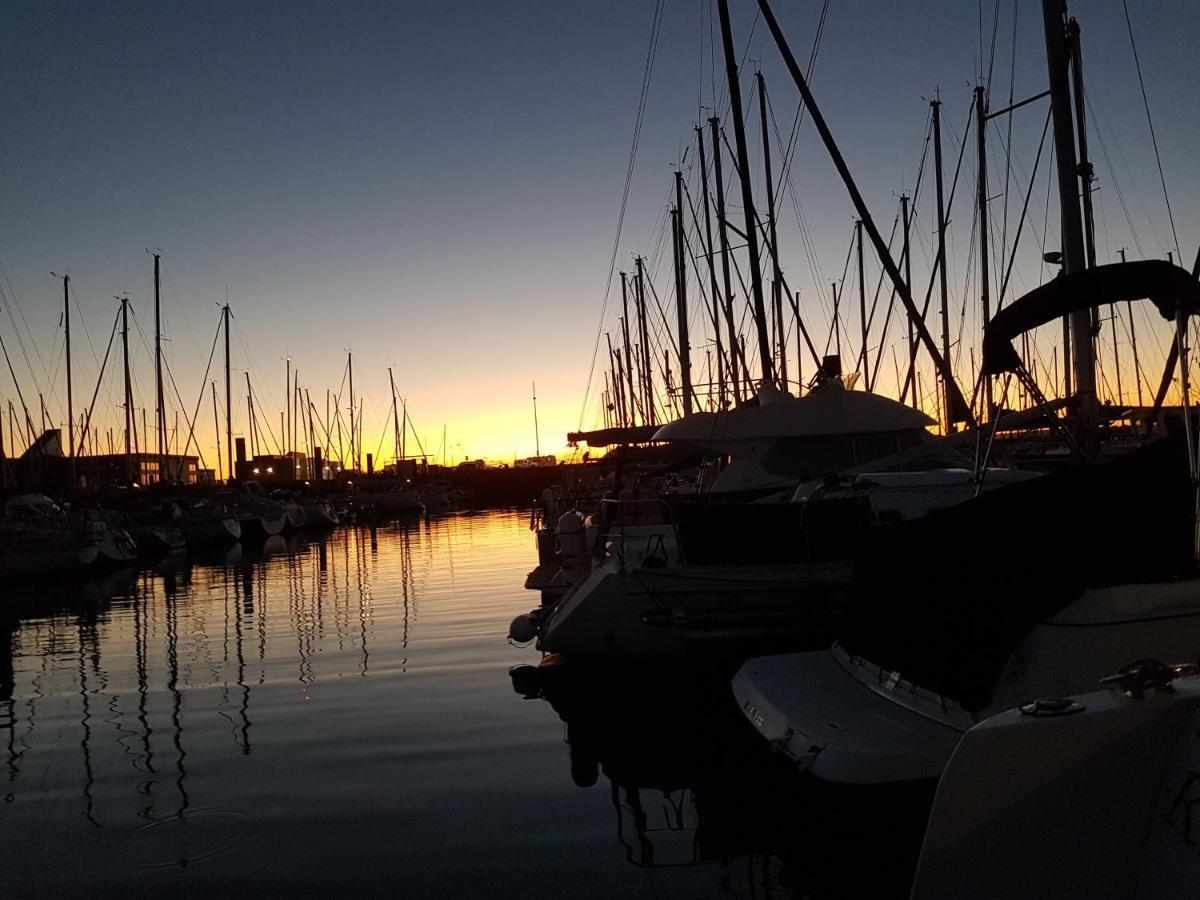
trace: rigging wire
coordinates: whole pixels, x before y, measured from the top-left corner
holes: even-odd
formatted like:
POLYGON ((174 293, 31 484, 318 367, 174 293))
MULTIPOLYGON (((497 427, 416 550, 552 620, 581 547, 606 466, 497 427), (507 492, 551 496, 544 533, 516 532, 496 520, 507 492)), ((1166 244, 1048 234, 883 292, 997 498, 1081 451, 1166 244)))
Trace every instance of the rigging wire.
POLYGON ((1170 198, 1168 193, 1155 130, 1152 119, 1139 58, 1134 38, 1127 0, 1122 0, 1122 5, 1143 103, 1145 113, 1153 148, 1175 247, 1176 256, 1179 256, 1179 242, 1174 221, 1170 198))
POLYGON ((636 163, 637 153, 659 36, 664 8, 664 0, 656 0, 650 38, 645 61, 640 94, 624 185, 608 272, 606 278, 601 312, 594 341, 578 427, 582 429, 588 405, 587 399, 591 390, 599 347, 609 300, 627 205, 636 163))

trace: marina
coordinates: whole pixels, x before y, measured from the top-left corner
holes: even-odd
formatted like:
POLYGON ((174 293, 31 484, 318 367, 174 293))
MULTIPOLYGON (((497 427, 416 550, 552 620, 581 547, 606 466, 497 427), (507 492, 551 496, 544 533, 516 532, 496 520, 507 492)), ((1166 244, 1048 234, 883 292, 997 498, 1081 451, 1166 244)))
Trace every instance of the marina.
MULTIPOLYGON (((169 253, 146 246, 131 289, 130 234, 52 273, 54 323, 31 272, 68 233, 44 227, 26 250, 0 228, 0 896, 280 895, 906 898, 1188 899, 1200 893, 1200 264, 1188 103, 1176 97, 1190 44, 1163 13, 1122 1, 1000 0, 938 15, 881 6, 854 16, 830 0, 799 9, 761 0, 654 1, 641 57, 622 30, 633 13, 514 7, 505 15, 366 5, 345 18, 307 3, 269 61, 227 37, 208 39, 245 69, 210 77, 190 54, 174 72, 213 133, 259 143, 253 162, 206 171, 168 128, 161 137, 200 217, 157 216, 158 192, 138 193, 151 233, 194 237, 169 253), (210 194, 243 215, 260 192, 274 253, 243 258, 237 225, 206 208, 210 194), (592 225, 617 176, 583 175, 593 158, 626 168, 614 230, 592 225), (278 102, 329 143, 275 134, 266 123, 278 102), (637 99, 630 143, 615 138, 615 83, 637 99), (608 263, 601 292, 580 288, 583 259, 608 263), (237 279, 217 300, 204 248, 237 279), (461 68, 415 92, 452 47, 461 68)), ((219 19, 274 33, 278 14, 252 8, 215 17, 171 9, 144 27, 164 40, 219 19)), ((71 17, 25 8, 12 15, 42 39, 71 17)), ((30 84, 72 77, 57 56, 30 84)), ((110 13, 89 14, 93 28, 115 34, 110 13)))

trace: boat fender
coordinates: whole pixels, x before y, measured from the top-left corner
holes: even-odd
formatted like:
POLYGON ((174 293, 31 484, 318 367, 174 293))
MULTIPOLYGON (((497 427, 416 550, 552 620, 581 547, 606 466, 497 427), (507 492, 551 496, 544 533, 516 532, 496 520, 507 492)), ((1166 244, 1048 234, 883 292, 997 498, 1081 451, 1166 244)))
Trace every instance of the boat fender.
POLYGON ((508 636, 509 641, 520 644, 526 644, 535 639, 538 634, 536 622, 531 614, 522 614, 513 619, 509 629, 508 636))

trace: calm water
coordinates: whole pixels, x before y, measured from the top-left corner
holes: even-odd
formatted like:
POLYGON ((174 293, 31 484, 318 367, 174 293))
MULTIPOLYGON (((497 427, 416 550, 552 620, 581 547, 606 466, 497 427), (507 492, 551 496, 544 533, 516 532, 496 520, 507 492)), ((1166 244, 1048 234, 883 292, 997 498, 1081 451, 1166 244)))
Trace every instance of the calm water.
POLYGON ((505 643, 508 620, 537 602, 521 585, 535 555, 525 516, 514 511, 456 515, 375 529, 343 528, 329 535, 206 560, 173 560, 150 571, 115 573, 102 583, 48 584, 3 594, 0 621, 0 896, 323 894, 578 896, 771 896, 801 885, 817 894, 845 892, 848 874, 830 862, 830 848, 845 848, 817 799, 746 730, 725 689, 727 674, 715 669, 557 671, 535 683, 508 675, 512 665, 538 662, 536 652, 505 643))

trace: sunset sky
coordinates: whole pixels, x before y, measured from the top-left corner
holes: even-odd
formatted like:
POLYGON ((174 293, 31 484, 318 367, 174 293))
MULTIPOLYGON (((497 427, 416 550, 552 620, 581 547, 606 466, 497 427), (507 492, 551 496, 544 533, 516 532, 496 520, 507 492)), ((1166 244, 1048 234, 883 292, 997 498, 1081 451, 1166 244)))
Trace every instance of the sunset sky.
MULTIPOLYGON (((0 7, 0 284, 5 304, 0 329, 34 418, 39 390, 57 423, 65 420, 58 272, 72 274, 77 411, 90 399, 120 293, 128 292, 146 341, 153 335, 151 248, 161 248, 168 360, 190 416, 225 296, 232 305, 235 431, 244 432, 246 367, 276 430, 288 355, 323 416, 325 388, 339 389, 349 348, 366 406, 365 451, 374 452, 386 427, 389 364, 427 452, 437 452, 445 425, 452 458, 526 456, 535 452, 530 386, 536 380, 542 452, 562 452, 566 431, 578 427, 613 245, 654 9, 651 2, 53 3, 16 1, 0 7)), ((946 167, 952 169, 980 63, 980 9, 973 3, 831 1, 811 86, 885 235, 901 190, 912 190, 935 87, 945 102, 946 167)), ((1073 5, 1081 20, 1099 189, 1097 241, 1103 262, 1123 246, 1159 257, 1174 249, 1120 0, 1073 5)), ((711 0, 666 0, 617 267, 631 269, 633 253, 651 253, 676 162, 693 142, 692 127, 726 92, 711 0)), ((1190 267, 1200 233, 1198 194, 1200 18, 1188 0, 1129 3, 1182 257, 1190 267)), ((791 175, 822 274, 840 278, 854 211, 809 122, 804 123, 791 175)), ((1017 100, 1045 89, 1040 2, 1001 0, 993 67, 993 108, 1006 104, 1011 63, 1017 100)), ((735 45, 747 53, 742 98, 749 105, 754 67, 761 64, 780 129, 789 129, 798 98, 752 0, 732 0, 735 45)), ((969 269, 974 162, 968 150, 949 248, 956 305, 969 269)), ((1015 220, 1045 114, 1044 103, 1014 118, 1010 222, 1015 220)), ((808 298, 827 292, 804 257, 791 199, 780 202, 780 240, 790 281, 808 298)), ((775 5, 797 57, 807 62, 822 6, 815 2, 775 5)), ((118 427, 120 375, 111 367, 96 405, 102 426, 118 427)), ((150 354, 134 332, 137 404, 153 407, 150 354)), ((927 277, 931 191, 923 187, 917 223, 925 248, 913 254, 918 284, 927 277)), ((1035 243, 1018 265, 1018 292, 1039 283, 1035 243)), ((215 446, 208 392, 197 424, 205 454, 215 446)), ((1044 159, 1032 205, 1039 233, 1045 213, 1044 159)), ((984 56, 989 58, 994 3, 983 3, 984 56)), ((7 369, 0 374, 0 401, 17 400, 7 369)), ((1003 191, 1003 156, 991 171, 993 195, 1003 191)), ((823 336, 828 316, 815 298, 811 318, 823 336)), ((756 116, 750 120, 752 167, 759 166, 756 116)), ((664 262, 655 282, 665 301, 670 274, 664 262)), ((582 424, 596 424, 594 388, 582 424)), ((209 379, 221 381, 219 348, 209 379)))

